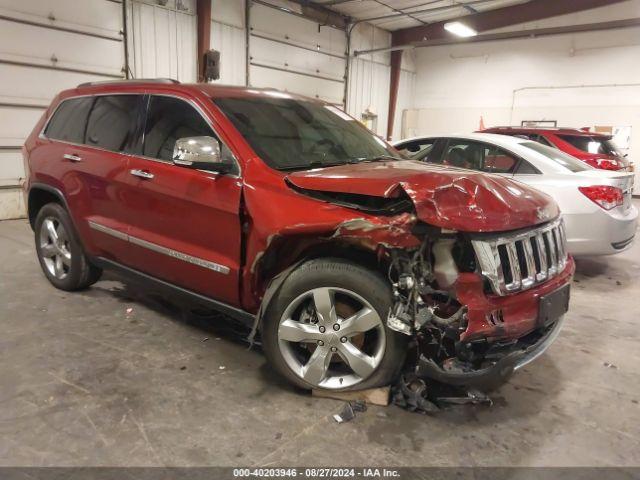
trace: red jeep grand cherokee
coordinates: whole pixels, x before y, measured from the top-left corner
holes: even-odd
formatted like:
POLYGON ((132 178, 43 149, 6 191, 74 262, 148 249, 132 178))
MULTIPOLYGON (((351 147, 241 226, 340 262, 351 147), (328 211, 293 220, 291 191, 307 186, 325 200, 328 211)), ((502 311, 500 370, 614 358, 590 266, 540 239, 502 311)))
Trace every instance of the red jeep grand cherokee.
POLYGON ((54 287, 77 291, 97 281, 105 267, 221 311, 254 327, 273 368, 302 388, 351 389, 384 385, 394 380, 405 363, 407 351, 416 352, 417 373, 455 385, 505 377, 543 352, 559 331, 568 302, 568 287, 575 265, 566 252, 564 230, 556 204, 545 195, 508 179, 398 158, 398 152, 334 106, 283 92, 166 81, 126 81, 81 85, 57 96, 22 149, 28 174, 25 190, 41 269, 54 287))
POLYGON ((556 148, 583 161, 593 167, 599 169, 632 171, 633 169, 625 155, 620 152, 612 140, 612 136, 583 130, 567 128, 537 128, 515 127, 494 127, 480 131, 484 133, 491 133, 515 136, 523 136, 548 146, 556 148))

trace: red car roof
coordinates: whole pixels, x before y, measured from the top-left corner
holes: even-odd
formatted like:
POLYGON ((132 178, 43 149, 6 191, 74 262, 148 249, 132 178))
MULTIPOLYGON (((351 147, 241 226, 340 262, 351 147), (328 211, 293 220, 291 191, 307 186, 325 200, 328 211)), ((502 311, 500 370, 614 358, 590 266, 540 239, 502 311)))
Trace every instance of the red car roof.
POLYGON ((547 132, 555 134, 564 135, 599 137, 597 136, 610 138, 611 135, 596 132, 586 131, 581 129, 564 127, 516 127, 493 127, 482 130, 483 133, 507 132, 520 133, 532 133, 547 132))

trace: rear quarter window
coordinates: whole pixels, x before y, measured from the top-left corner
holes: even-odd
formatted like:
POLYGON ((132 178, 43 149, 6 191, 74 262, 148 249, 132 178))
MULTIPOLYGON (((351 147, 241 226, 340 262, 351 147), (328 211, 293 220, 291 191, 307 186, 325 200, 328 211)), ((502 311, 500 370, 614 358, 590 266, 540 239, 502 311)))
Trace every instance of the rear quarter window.
POLYGON ((59 105, 44 132, 45 136, 51 139, 81 144, 84 140, 84 136, 87 119, 93 103, 94 97, 83 97, 66 100, 59 105))

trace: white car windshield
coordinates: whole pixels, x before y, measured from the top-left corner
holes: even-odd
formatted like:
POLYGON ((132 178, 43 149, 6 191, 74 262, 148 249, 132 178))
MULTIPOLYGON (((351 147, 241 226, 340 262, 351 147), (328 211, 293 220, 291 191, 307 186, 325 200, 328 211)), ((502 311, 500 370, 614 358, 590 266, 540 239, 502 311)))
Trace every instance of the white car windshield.
POLYGON ((557 149, 533 141, 531 142, 522 142, 521 145, 531 149, 560 165, 575 173, 587 170, 591 170, 592 168, 584 162, 557 149))

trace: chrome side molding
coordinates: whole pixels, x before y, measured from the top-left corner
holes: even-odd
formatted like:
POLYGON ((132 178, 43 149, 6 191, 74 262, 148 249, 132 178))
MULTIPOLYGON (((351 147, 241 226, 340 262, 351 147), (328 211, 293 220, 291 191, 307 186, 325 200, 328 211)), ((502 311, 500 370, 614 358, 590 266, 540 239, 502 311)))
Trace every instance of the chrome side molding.
POLYGON ((122 240, 148 249, 158 253, 166 255, 185 262, 223 274, 229 274, 230 270, 228 266, 223 265, 165 247, 122 232, 93 221, 88 221, 90 228, 122 240))

